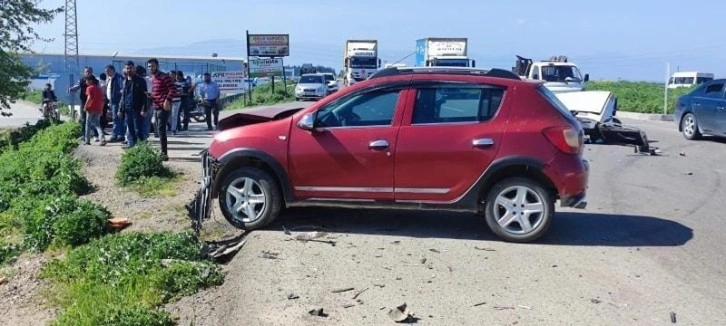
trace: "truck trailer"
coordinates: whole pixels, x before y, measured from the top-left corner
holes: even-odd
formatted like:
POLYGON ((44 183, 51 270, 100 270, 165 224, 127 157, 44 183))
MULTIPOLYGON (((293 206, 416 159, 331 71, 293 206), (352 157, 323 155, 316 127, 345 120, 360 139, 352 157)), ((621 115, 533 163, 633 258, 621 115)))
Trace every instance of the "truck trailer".
POLYGON ((440 66, 463 67, 475 67, 475 60, 471 60, 468 56, 468 38, 447 38, 429 37, 416 40, 416 59, 415 66, 420 67, 440 66))
POLYGON ((355 83, 365 80, 378 70, 381 65, 381 61, 378 55, 378 44, 377 40, 347 40, 344 49, 344 56, 342 73, 343 77, 343 86, 346 87, 355 83))

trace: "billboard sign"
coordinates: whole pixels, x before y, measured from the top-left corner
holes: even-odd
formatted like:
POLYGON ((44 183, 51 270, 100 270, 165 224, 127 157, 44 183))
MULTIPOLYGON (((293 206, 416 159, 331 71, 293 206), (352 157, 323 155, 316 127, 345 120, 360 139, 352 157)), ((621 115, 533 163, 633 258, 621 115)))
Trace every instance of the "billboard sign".
POLYGON ((242 93, 247 88, 245 72, 243 71, 220 71, 218 72, 211 72, 211 77, 212 81, 216 82, 220 88, 220 92, 230 94, 238 93, 242 93))
POLYGON ((279 58, 266 58, 262 59, 250 59, 250 63, 249 67, 250 71, 250 78, 261 77, 267 77, 274 76, 278 77, 282 76, 283 72, 283 60, 279 58))
POLYGON ((248 34, 247 39, 247 48, 248 56, 267 57, 282 57, 289 56, 289 34, 248 34))

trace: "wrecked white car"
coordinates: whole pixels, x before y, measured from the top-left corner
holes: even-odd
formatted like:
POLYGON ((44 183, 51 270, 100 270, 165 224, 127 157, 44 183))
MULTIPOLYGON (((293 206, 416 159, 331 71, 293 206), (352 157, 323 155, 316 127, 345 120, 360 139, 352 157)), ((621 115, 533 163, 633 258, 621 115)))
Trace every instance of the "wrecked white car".
POLYGON ((635 152, 645 153, 654 155, 658 152, 657 148, 651 147, 645 132, 637 128, 622 125, 621 121, 615 116, 618 108, 617 98, 612 92, 606 91, 582 91, 580 92, 572 92, 554 93, 557 97, 576 117, 583 127, 588 142, 596 144, 631 145, 635 146, 635 152))

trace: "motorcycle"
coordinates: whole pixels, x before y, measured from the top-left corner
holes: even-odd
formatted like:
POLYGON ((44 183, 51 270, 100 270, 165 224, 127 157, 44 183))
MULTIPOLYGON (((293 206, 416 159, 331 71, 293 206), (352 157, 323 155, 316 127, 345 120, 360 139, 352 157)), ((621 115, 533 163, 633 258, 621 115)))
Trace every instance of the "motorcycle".
POLYGON ((38 110, 42 112, 44 120, 45 119, 47 119, 51 117, 56 120, 60 120, 60 114, 57 106, 57 102, 53 101, 55 102, 47 102, 41 106, 42 107, 38 110))
POLYGON ((205 109, 203 105, 201 100, 196 100, 195 103, 194 107, 189 111, 190 117, 192 119, 197 122, 204 122, 206 118, 205 111, 205 109))

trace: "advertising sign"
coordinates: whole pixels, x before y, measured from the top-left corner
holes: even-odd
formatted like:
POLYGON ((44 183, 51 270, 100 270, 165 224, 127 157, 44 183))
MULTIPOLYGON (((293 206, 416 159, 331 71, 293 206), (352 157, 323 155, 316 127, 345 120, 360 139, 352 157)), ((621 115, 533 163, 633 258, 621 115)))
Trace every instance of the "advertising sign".
POLYGON ((247 87, 245 80, 246 80, 244 71, 222 71, 218 72, 211 72, 211 79, 219 85, 220 92, 229 93, 236 93, 243 92, 247 87))
POLYGON ((289 34, 249 34, 247 39, 248 53, 249 56, 266 57, 282 57, 289 56, 289 34))
POLYGON ((249 67, 250 71, 250 78, 261 77, 267 77, 274 76, 278 77, 282 76, 283 72, 283 60, 279 58, 271 58, 267 59, 250 59, 250 63, 249 67))

